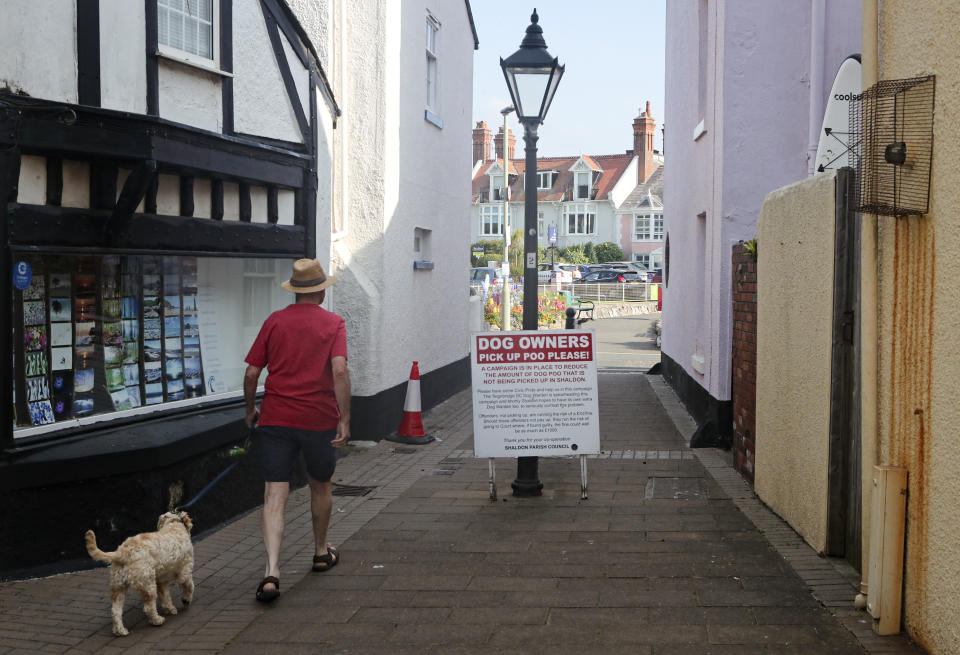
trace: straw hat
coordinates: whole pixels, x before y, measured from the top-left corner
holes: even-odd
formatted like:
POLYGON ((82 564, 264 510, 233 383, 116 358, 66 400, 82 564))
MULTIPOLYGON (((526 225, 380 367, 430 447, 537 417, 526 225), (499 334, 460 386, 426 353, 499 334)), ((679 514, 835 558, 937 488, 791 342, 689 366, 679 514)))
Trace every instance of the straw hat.
POLYGON ((299 259, 294 262, 292 275, 289 280, 281 283, 281 288, 294 293, 310 293, 323 290, 330 286, 337 280, 336 276, 327 276, 319 262, 315 259, 299 259))

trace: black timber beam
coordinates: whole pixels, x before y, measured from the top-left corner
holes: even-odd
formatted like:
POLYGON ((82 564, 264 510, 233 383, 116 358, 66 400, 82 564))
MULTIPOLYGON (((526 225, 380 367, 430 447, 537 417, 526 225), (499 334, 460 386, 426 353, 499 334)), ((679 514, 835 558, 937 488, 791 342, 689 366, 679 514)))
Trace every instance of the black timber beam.
POLYGON ((82 105, 101 106, 100 51, 100 13, 99 0, 77 0, 76 8, 77 16, 76 34, 78 103, 82 105))
MULTIPOLYGON (((221 0, 220 7, 220 69, 229 73, 233 73, 233 0, 221 0)), ((235 129, 234 112, 234 99, 233 76, 226 76, 221 79, 222 111, 222 130, 224 134, 233 134, 235 129)))
MULTIPOLYGON (((13 262, 10 249, 8 245, 9 233, 7 215, 9 202, 16 200, 20 168, 20 152, 15 148, 0 151, 0 228, 2 232, 0 244, 0 303, 10 320, 13 320, 13 262)), ((0 450, 13 444, 12 426, 14 422, 12 398, 14 394, 14 381, 9 368, 0 375, 0 398, 4 399, 0 404, 0 450)), ((7 321, 2 321, 0 332, 0 352, 15 352, 13 331, 7 321)), ((0 106, 0 132, 10 128, 14 119, 14 113, 0 106)), ((10 360, 6 360, 5 365, 10 366, 10 360)))
POLYGON ((276 146, 234 136, 229 136, 189 127, 154 117, 24 98, 0 93, 0 100, 16 105, 19 115, 12 129, 0 132, 0 149, 17 145, 26 154, 52 155, 67 158, 122 162, 156 160, 160 171, 231 179, 257 185, 296 189, 303 184, 303 171, 311 166, 313 154, 292 152, 276 146))
POLYGON ((140 201, 144 199, 156 177, 157 169, 157 161, 149 160, 137 166, 128 176, 110 218, 109 233, 117 232, 121 226, 131 219, 140 201))
POLYGON ((155 116, 159 114, 159 63, 157 54, 159 50, 158 33, 158 0, 144 0, 145 22, 145 52, 146 84, 147 88, 146 101, 147 114, 155 116))
POLYGON ((267 32, 270 38, 278 68, 282 77, 289 102, 296 118, 303 142, 307 142, 311 131, 287 57, 284 49, 276 20, 270 12, 264 12, 267 32))
POLYGON ((10 247, 19 250, 57 250, 136 253, 141 252, 241 257, 252 256, 301 257, 304 251, 305 231, 303 226, 280 225, 145 214, 138 215, 111 233, 111 211, 8 204, 6 225, 10 247))
POLYGON ((194 176, 182 175, 180 178, 179 198, 180 208, 179 215, 185 217, 193 217, 195 209, 194 194, 194 176))
POLYGON ((54 156, 48 156, 46 159, 46 205, 59 206, 62 201, 63 179, 63 162, 61 158, 54 156))

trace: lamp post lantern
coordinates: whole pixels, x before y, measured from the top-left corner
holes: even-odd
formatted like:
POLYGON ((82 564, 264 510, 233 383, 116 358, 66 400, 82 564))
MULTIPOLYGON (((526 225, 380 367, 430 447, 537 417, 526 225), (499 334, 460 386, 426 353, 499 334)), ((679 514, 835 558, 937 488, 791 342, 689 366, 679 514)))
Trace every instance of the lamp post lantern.
MULTIPOLYGON (((537 129, 543 122, 565 68, 547 50, 538 15, 535 8, 519 49, 505 60, 501 58, 500 62, 518 119, 524 128, 525 155, 524 252, 523 267, 523 313, 522 326, 524 330, 536 330, 538 326, 537 229, 537 129)), ((542 484, 539 479, 537 457, 518 457, 517 478, 511 485, 515 496, 536 496, 541 494, 542 484)))

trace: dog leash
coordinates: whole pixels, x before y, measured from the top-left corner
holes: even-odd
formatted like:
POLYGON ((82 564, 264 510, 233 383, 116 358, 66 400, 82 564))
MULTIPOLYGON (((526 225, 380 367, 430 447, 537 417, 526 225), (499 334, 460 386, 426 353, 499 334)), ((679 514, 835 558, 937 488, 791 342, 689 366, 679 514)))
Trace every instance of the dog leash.
MULTIPOLYGON (((229 473, 240 464, 241 460, 237 459, 209 482, 206 486, 187 503, 176 507, 175 511, 179 511, 187 509, 197 502, 213 488, 229 473)), ((239 458, 246 454, 246 446, 233 446, 229 452, 230 456, 239 458)), ((248 438, 252 437, 253 431, 251 428, 248 438)))

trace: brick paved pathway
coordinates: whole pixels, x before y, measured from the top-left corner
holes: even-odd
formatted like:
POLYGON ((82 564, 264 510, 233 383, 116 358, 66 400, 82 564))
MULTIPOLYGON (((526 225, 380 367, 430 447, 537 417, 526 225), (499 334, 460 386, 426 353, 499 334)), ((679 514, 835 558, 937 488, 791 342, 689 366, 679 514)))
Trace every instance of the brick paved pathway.
POLYGON ((341 545, 343 563, 325 575, 307 573, 312 553, 308 497, 303 489, 292 494, 282 556, 282 598, 268 607, 255 602, 252 594, 263 568, 258 512, 251 513, 196 544, 196 602, 158 629, 148 625, 130 596, 125 621, 132 635, 118 640, 111 636, 106 571, 100 569, 44 579, 0 584, 0 652, 383 653, 488 653, 508 648, 523 653, 822 653, 915 652, 903 638, 875 638, 863 614, 848 609, 855 590, 832 565, 818 557, 764 507, 714 451, 692 451, 683 446, 693 424, 660 378, 620 372, 600 375, 601 456, 590 460, 590 499, 579 499, 579 467, 576 460, 540 459, 544 497, 515 500, 508 489, 516 468, 512 460, 498 461, 500 501, 488 501, 486 462, 472 458, 470 395, 464 391, 425 415, 426 427, 442 441, 418 448, 385 442, 339 461, 336 482, 377 487, 365 497, 336 497, 330 540, 341 545))

